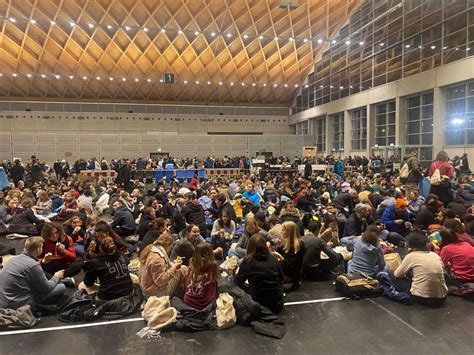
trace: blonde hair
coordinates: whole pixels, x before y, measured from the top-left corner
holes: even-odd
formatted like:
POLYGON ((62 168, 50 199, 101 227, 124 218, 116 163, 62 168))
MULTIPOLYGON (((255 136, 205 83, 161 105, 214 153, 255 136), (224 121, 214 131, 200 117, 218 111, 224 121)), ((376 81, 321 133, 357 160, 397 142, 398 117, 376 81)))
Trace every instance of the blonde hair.
POLYGON ((30 254, 42 246, 44 241, 42 237, 31 237, 27 239, 26 240, 24 246, 24 250, 28 253, 30 254))
POLYGON ((295 223, 291 221, 287 221, 283 223, 282 228, 286 233, 287 237, 285 247, 284 249, 286 253, 293 251, 296 253, 299 251, 300 247, 300 237, 296 223, 295 223))

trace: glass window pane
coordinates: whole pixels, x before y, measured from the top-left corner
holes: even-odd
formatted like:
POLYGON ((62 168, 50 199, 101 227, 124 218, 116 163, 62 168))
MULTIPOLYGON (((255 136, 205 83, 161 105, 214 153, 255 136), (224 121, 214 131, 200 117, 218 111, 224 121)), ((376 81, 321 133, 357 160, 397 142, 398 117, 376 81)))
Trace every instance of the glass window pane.
POLYGON ((408 135, 407 138, 407 144, 412 145, 416 145, 420 144, 420 137, 417 133, 416 135, 408 135))
POLYGON ((421 144, 426 145, 432 145, 433 143, 433 135, 431 134, 423 134, 422 136, 422 140, 421 144))
POLYGON ((377 116, 376 117, 376 126, 381 126, 386 124, 386 116, 384 115, 379 115, 377 116))
POLYGON ((466 131, 467 137, 467 144, 474 144, 474 129, 471 129, 466 131))
POLYGON ((407 108, 416 107, 420 106, 420 97, 418 96, 414 97, 412 97, 407 99, 407 108))
POLYGON ((410 121, 415 121, 420 119, 420 108, 413 108, 408 110, 408 116, 407 120, 410 121))
POLYGON ((422 107, 422 118, 424 119, 428 118, 432 118, 433 116, 433 105, 428 105, 430 106, 426 106, 422 107))
POLYGON ((433 120, 425 120, 421 122, 422 127, 421 128, 422 132, 424 133, 428 133, 433 132, 433 120))
POLYGON ((409 122, 407 126, 407 134, 412 134, 421 132, 420 131, 420 123, 419 121, 415 121, 413 122, 409 122))
POLYGON ((460 99, 452 101, 448 101, 447 104, 446 111, 448 115, 463 113, 465 112, 465 99, 463 98, 464 99, 460 99))
POLYGON ((396 115, 395 112, 391 112, 393 113, 389 113, 388 116, 388 123, 391 124, 395 124, 396 119, 396 115))
POLYGON ((447 91, 447 100, 450 100, 458 98, 464 97, 464 91, 465 85, 461 85, 463 86, 459 86, 448 88, 447 91))
POLYGON ((454 131, 450 131, 446 132, 446 144, 449 145, 464 145, 464 136, 465 132, 461 130, 456 130, 454 131))
POLYGON ((424 94, 423 97, 423 105, 426 105, 433 104, 433 93, 427 93, 429 94, 424 94))
POLYGON ((395 101, 390 101, 388 104, 388 111, 390 112, 394 112, 396 109, 396 105, 395 101))

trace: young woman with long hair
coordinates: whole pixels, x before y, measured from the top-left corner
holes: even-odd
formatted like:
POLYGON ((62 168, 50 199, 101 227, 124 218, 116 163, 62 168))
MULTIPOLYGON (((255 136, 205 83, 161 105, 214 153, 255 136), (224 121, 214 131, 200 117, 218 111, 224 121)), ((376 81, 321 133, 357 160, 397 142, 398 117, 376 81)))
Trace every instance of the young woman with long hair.
POLYGON ((277 313, 283 309, 283 283, 284 275, 280 263, 273 255, 267 244, 266 237, 262 234, 258 233, 250 239, 247 250, 247 254, 243 259, 235 278, 235 284, 250 294, 255 301, 268 308, 273 312, 277 313))
POLYGON ((201 243, 196 246, 193 257, 191 259, 185 282, 185 293, 183 301, 188 306, 198 309, 203 309, 216 300, 217 296, 217 285, 218 265, 211 245, 207 243, 201 243))
POLYGON ((284 282, 284 288, 289 291, 292 290, 296 290, 299 286, 301 278, 301 273, 303 258, 306 251, 304 244, 301 240, 296 223, 291 221, 283 222, 282 229, 282 235, 284 240, 283 244, 277 250, 283 258, 282 262, 282 269, 285 277, 284 282))
POLYGON ((187 273, 187 267, 183 265, 181 260, 177 260, 171 262, 169 256, 175 242, 174 238, 168 233, 164 233, 152 244, 147 246, 142 252, 139 257, 140 263, 140 285, 144 294, 146 297, 155 296, 173 296, 179 288, 183 286, 185 277, 187 273))

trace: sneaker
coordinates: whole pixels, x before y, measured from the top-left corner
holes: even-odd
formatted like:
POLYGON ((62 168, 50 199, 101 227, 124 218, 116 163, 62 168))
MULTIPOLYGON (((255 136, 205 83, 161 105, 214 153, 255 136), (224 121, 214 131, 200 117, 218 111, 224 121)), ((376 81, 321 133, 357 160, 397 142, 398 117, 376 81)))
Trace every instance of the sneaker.
POLYGON ((76 284, 74 278, 70 277, 66 277, 66 278, 61 279, 60 283, 64 284, 66 287, 71 288, 75 288, 76 286, 76 284))

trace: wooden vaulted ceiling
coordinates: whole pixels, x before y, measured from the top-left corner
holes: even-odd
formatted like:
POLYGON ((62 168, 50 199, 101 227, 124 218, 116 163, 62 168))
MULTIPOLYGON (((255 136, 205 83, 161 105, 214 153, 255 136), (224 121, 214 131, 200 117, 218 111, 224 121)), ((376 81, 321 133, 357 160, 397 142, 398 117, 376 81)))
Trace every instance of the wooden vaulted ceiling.
POLYGON ((350 15, 360 6, 361 0, 301 0, 295 10, 281 9, 277 0, 9 0, 0 0, 0 99, 21 99, 83 101, 150 102, 240 104, 290 106, 318 56, 327 48, 327 41, 317 45, 317 38, 331 39, 335 37, 350 15), (174 73, 176 82, 170 86, 160 82, 164 73, 174 73))

